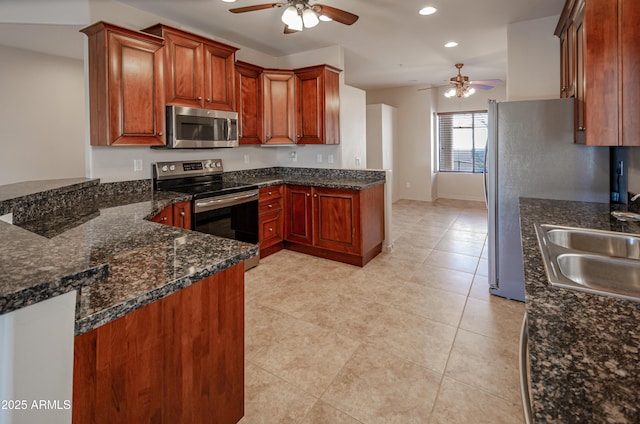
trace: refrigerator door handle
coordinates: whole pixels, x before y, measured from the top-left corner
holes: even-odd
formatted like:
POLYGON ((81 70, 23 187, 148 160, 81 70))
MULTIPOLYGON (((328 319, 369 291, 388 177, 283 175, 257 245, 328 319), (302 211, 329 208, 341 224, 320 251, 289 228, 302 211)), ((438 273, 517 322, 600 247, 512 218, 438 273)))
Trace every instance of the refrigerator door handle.
POLYGON ((483 172, 483 188, 484 194, 485 204, 488 209, 489 206, 488 191, 487 183, 488 185, 487 177, 488 179, 487 162, 489 144, 489 140, 487 140, 487 142, 485 146, 484 165, 483 172))

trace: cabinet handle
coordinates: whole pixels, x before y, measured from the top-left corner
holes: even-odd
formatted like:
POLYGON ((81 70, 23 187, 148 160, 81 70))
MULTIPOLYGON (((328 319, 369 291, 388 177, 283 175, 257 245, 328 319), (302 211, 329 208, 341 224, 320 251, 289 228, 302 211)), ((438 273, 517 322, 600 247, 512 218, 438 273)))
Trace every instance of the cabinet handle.
POLYGON ((315 193, 313 197, 316 198, 319 196, 316 194, 315 193))
POLYGON ((269 190, 268 195, 272 195, 272 192, 270 191, 269 190))
POLYGON ((269 203, 268 208, 272 208, 273 206, 274 205, 270 204, 269 203))
POLYGON ((273 228, 269 228, 269 232, 273 232, 273 228))
POLYGON ((196 98, 198 99, 196 100, 202 100, 202 97, 200 96, 196 98))
POLYGON ((212 100, 209 98, 208 98, 205 100, 209 103, 211 103, 212 100))
POLYGON ((578 131, 581 132, 582 132, 586 131, 586 127, 578 127, 578 131))
POLYGON ((309 197, 310 197, 310 193, 306 193, 306 196, 309 197))
POLYGON ((158 135, 159 136, 163 136, 163 132, 159 132, 158 135))
POLYGON ((562 87, 561 92, 563 92, 567 91, 568 87, 567 86, 563 86, 565 87, 562 87))
POLYGON ((180 216, 184 217, 185 216, 185 212, 183 211, 181 211, 180 214, 180 216))
POLYGON ((161 221, 165 222, 163 221, 167 221, 168 217, 164 216, 163 216, 161 220, 161 221))

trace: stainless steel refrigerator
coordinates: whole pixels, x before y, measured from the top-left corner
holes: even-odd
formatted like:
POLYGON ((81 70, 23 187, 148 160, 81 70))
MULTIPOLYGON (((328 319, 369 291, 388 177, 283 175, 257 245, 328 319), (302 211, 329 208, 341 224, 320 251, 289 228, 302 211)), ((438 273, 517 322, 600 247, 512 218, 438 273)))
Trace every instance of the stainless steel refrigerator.
POLYGON ((609 199, 609 149, 605 147, 592 147, 573 144, 573 99, 545 100, 504 102, 490 101, 488 110, 489 128, 485 167, 485 194, 488 210, 488 239, 489 281, 491 294, 524 302, 524 279, 519 214, 519 197, 527 197, 608 203, 609 199))

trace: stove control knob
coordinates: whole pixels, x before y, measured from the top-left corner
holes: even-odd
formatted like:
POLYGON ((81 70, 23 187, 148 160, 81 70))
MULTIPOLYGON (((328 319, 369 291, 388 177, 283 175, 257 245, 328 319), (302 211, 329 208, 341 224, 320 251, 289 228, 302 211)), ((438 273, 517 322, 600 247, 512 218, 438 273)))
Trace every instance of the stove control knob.
POLYGON ((210 161, 207 161, 204 166, 206 167, 204 168, 211 168, 211 166, 212 166, 210 161))
POLYGON ((169 171, 175 171, 176 168, 175 165, 171 165, 169 169, 171 170, 169 171))
POLYGON ((222 166, 220 162, 215 162, 215 166, 216 168, 220 168, 222 166))
POLYGON ((162 166, 161 170, 162 172, 166 172, 168 171, 168 167, 165 165, 163 166, 162 166))

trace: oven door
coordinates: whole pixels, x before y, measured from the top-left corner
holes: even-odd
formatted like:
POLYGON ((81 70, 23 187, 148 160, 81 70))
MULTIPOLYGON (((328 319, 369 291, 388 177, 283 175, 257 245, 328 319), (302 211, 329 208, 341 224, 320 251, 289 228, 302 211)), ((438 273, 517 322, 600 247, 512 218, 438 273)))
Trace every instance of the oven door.
MULTIPOLYGON (((193 230, 218 236, 254 244, 258 244, 258 190, 251 190, 231 194, 195 200, 193 210, 193 230)), ((259 259, 258 255, 245 262, 245 270, 257 266, 259 259)))

